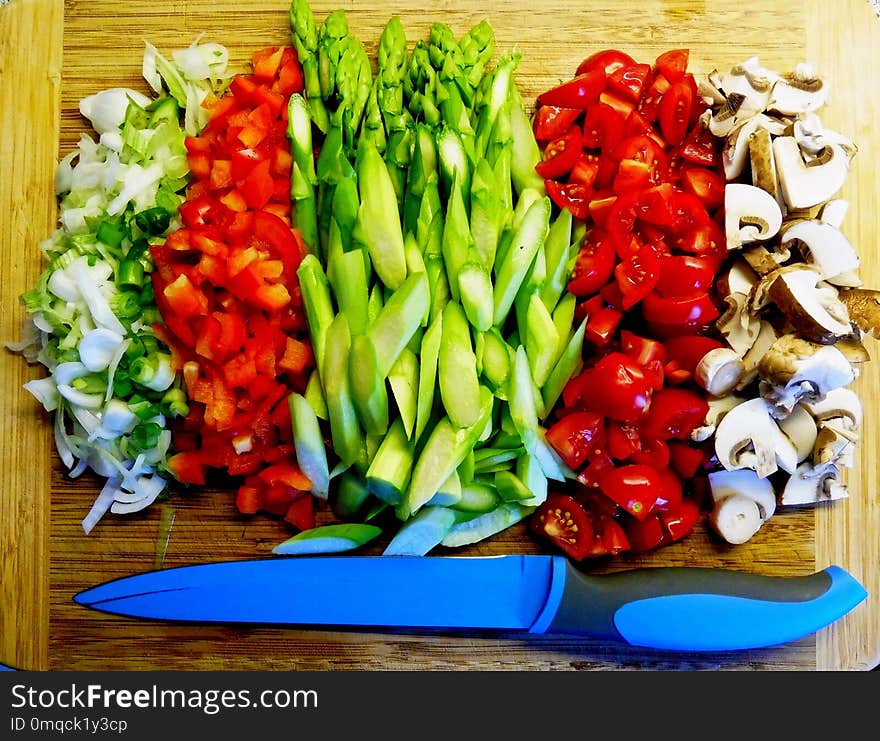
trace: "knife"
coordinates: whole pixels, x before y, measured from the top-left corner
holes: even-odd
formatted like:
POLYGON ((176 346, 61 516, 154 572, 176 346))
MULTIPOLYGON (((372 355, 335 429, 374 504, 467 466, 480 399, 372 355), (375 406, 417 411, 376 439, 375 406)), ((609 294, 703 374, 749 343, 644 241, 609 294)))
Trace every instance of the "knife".
POLYGON ((866 598, 867 592, 851 574, 836 565, 806 576, 776 577, 705 567, 647 567, 603 575, 583 573, 563 556, 510 555, 486 557, 328 556, 290 556, 198 564, 142 573, 109 581, 75 595, 75 602, 101 612, 166 621, 248 623, 327 628, 340 627, 407 629, 476 629, 517 633, 579 635, 641 647, 685 651, 719 651, 758 648, 792 641, 817 631, 846 614, 866 598))

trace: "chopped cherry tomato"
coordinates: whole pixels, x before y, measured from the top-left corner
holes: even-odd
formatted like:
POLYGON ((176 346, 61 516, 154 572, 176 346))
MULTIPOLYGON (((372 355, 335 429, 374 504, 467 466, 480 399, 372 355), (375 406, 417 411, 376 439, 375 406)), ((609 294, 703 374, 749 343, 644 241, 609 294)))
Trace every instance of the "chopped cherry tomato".
POLYGON ((605 87, 606 77, 605 71, 596 69, 585 72, 539 95, 537 99, 538 104, 585 110, 597 101, 605 87))
POLYGON ((650 87, 644 95, 638 109, 646 119, 652 122, 657 121, 659 114, 659 107, 662 97, 670 89, 670 82, 662 73, 658 72, 654 77, 650 87))
POLYGON ((608 74, 607 85, 608 89, 618 95, 629 99, 636 103, 640 101, 651 72, 651 66, 647 64, 635 64, 619 68, 608 74))
POLYGON ((700 510, 698 505, 692 500, 688 498, 684 498, 677 512, 661 513, 660 518, 669 536, 672 541, 678 541, 690 534, 693 530, 700 516, 700 510))
POLYGON ((535 137, 538 142, 550 141, 564 135, 584 111, 573 108, 566 108, 548 105, 544 105, 537 108, 533 125, 535 137))
POLYGON ((712 350, 723 347, 723 343, 713 338, 699 335, 694 335, 669 338, 665 343, 668 358, 676 363, 678 367, 692 373, 703 356, 712 350))
POLYGON ((560 178, 568 174, 581 155, 582 149, 582 139, 580 131, 577 126, 571 126, 565 134, 550 141, 544 148, 541 161, 535 167, 536 172, 543 178, 560 178))
POLYGON ((585 220, 589 213, 589 205, 591 198, 591 190, 586 186, 580 183, 563 183, 550 179, 545 179, 545 188, 552 201, 561 209, 568 209, 576 219, 585 220))
POLYGON ((599 291, 611 278, 614 272, 615 260, 615 253, 614 248, 609 239, 597 229, 593 229, 585 238, 580 247, 568 286, 569 292, 576 296, 589 296, 599 291))
POLYGON ((592 54, 583 60, 577 69, 576 74, 582 74, 589 71, 600 69, 607 75, 611 75, 618 70, 625 67, 630 67, 634 65, 635 61, 632 57, 618 50, 612 49, 606 49, 592 54))
POLYGON ((575 411, 565 415, 561 419, 550 426, 546 433, 546 438, 567 465, 573 470, 579 469, 589 457, 601 454, 605 444, 605 436, 604 423, 602 416, 594 412, 575 411))
POLYGON ((591 200, 589 204, 589 213, 590 217, 595 224, 601 227, 606 227, 611 208, 617 199, 616 195, 612 193, 603 193, 601 194, 597 193, 591 200))
POLYGON ((582 153, 571 169, 569 176, 569 182, 579 183, 589 188, 593 187, 596 181, 599 170, 599 158, 595 155, 587 153, 582 153))
POLYGON ((608 453, 613 459, 623 461, 628 459, 641 449, 641 442, 638 430, 635 426, 608 420, 606 424, 606 446, 608 453))
POLYGON ((588 149, 602 148, 607 151, 623 138, 626 120, 623 114, 604 102, 590 106, 587 110, 583 126, 583 146, 588 149))
POLYGON ((658 361, 662 363, 666 360, 667 352, 664 344, 656 340, 640 336, 629 330, 622 330, 620 334, 621 350, 627 355, 635 360, 639 365, 644 366, 652 362, 658 361))
POLYGON ((709 213, 715 212, 724 202, 725 181, 717 172, 700 167, 697 168, 687 168, 682 171, 680 179, 683 187, 698 198, 709 213))
POLYGON ((661 470, 669 466, 670 460, 669 451, 667 442, 650 436, 642 429, 640 429, 641 446, 639 451, 635 452, 630 458, 630 462, 650 465, 661 470))
POLYGON ((689 56, 689 49, 675 49, 663 53, 655 60, 655 65, 660 74, 672 83, 678 82, 684 78, 687 68, 689 56))
POLYGON ((717 319, 720 313, 708 293, 703 292, 695 295, 684 297, 666 298, 654 293, 647 296, 642 303, 643 315, 648 322, 670 325, 705 325, 717 319))
POLYGON ((589 316, 584 331, 585 342, 597 348, 604 348, 610 344, 623 317, 622 311, 611 307, 603 307, 589 316))
POLYGON ((663 496, 668 482, 654 466, 637 463, 608 468, 599 477, 599 487, 604 494, 638 520, 644 520, 657 508, 658 502, 663 496))
POLYGON ((687 297, 708 292, 715 280, 717 264, 713 258, 693 255, 666 255, 659 258, 659 279, 656 286, 658 294, 665 298, 687 297))
POLYGON ((651 402, 652 390, 641 369, 630 357, 618 352, 610 352, 602 357, 595 365, 582 371, 578 377, 579 397, 586 408, 600 413, 614 420, 625 422, 638 422, 651 402))
POLYGON ((658 281, 660 264, 657 256, 650 248, 644 248, 620 262, 615 269, 615 276, 622 295, 622 306, 624 311, 629 310, 653 291, 658 281))
POLYGON ((665 388, 654 394, 647 416, 642 426, 647 435, 663 441, 671 439, 685 439, 698 427, 704 423, 709 407, 704 396, 688 389, 680 388, 665 388))
POLYGON ((720 162, 718 140, 707 128, 701 125, 697 125, 692 127, 684 141, 680 150, 682 158, 692 163, 712 168, 716 167, 720 162))
MULTIPOLYGON (((676 473, 668 467, 670 463, 666 462, 661 466, 657 468, 662 483, 659 488, 659 493, 657 499, 656 509, 660 512, 673 512, 678 511, 682 503, 683 493, 682 481, 676 473)), ((664 445, 669 448, 668 442, 664 445)))
POLYGON ((533 532, 549 540, 576 561, 580 561, 587 556, 594 542, 594 531, 590 516, 576 499, 567 495, 551 492, 546 499, 538 508, 530 519, 530 527, 533 532))
POLYGON ((694 101, 692 89, 688 83, 683 81, 673 83, 668 91, 662 95, 659 106, 659 119, 661 131, 667 143, 674 146, 680 144, 684 138, 689 124, 694 101))
POLYGON ((613 189, 616 194, 620 195, 641 189, 647 185, 651 177, 651 165, 634 159, 625 159, 620 162, 617 174, 613 183, 613 189))
POLYGON ((663 545, 669 536, 658 515, 651 515, 641 521, 633 518, 627 521, 624 527, 633 552, 638 554, 648 552, 663 545))
POLYGON ((705 457, 703 451, 686 442, 682 441, 671 440, 668 444, 670 453, 670 459, 672 467, 679 476, 684 479, 690 479, 694 477, 702 465, 705 457))

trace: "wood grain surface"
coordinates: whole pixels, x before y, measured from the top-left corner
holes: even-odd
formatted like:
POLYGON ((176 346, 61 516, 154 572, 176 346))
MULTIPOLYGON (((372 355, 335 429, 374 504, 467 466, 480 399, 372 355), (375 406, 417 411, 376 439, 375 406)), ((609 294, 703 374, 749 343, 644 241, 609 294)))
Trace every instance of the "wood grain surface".
MULTIPOLYGON (((702 528, 685 541, 648 556, 594 566, 599 572, 641 565, 708 565, 775 575, 802 575, 835 563, 851 571, 869 590, 869 599, 832 627, 788 645, 755 651, 694 655, 641 651, 582 639, 502 637, 479 633, 456 636, 167 625, 107 616, 77 607, 70 597, 99 581, 153 568, 163 507, 174 514, 165 566, 266 555, 290 532, 272 518, 238 516, 230 491, 208 490, 177 496, 134 516, 108 517, 87 537, 79 526, 100 486, 94 478, 69 479, 50 446, 49 421, 20 384, 39 373, 9 352, 2 354, 0 526, 0 662, 37 669, 297 669, 726 670, 867 670, 880 661, 880 496, 877 491, 878 418, 873 404, 880 394, 880 362, 869 363, 857 387, 865 400, 866 416, 858 466, 850 475, 851 498, 817 509, 779 512, 746 546, 722 545, 702 528)), ((337 6, 347 10, 351 27, 373 57, 381 28, 393 13, 402 18, 410 41, 427 36, 431 23, 444 19, 459 35, 485 17, 494 26, 498 52, 518 47, 523 56, 516 79, 526 100, 572 72, 587 52, 615 46, 646 62, 671 47, 690 47, 693 70, 722 69, 757 54, 765 66, 785 70, 804 60, 813 61, 832 84, 832 99, 822 119, 854 138, 860 149, 844 194, 852 203, 843 229, 863 255, 865 284, 880 287, 880 263, 875 246, 880 229, 873 201, 880 149, 877 57, 880 39, 877 17, 865 0, 829 3, 786 0, 755 8, 737 1, 617 3, 612 0, 584 0, 534 12, 535 4, 516 0, 488 8, 475 0, 431 2, 311 2, 319 21, 337 6)), ((0 255, 2 339, 17 340, 22 315, 16 297, 33 283, 41 269, 37 245, 54 226, 55 206, 52 179, 56 158, 71 150, 87 125, 76 109, 80 98, 109 86, 124 85, 147 91, 139 72, 144 38, 166 51, 185 46, 198 36, 227 45, 235 68, 245 70, 251 52, 264 45, 289 43, 287 7, 283 0, 162 0, 122 3, 105 0, 14 0, 0 8, 0 110, 5 144, 0 153, 0 255)), ((457 554, 540 553, 540 545, 520 527, 457 554)), ((872 341, 868 350, 879 360, 880 351, 872 341)))

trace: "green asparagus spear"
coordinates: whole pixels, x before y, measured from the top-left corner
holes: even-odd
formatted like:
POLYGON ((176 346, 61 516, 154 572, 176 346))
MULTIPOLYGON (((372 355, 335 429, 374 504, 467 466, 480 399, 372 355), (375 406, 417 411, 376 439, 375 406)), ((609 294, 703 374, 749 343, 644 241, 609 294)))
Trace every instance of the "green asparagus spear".
POLYGON ((299 230, 308 249, 315 253, 319 248, 315 186, 317 182, 312 141, 312 121, 308 105, 304 97, 298 94, 294 94, 289 98, 287 135, 290 142, 293 160, 291 182, 291 196, 294 203, 294 216, 296 225, 299 230))
POLYGON ((293 44, 303 71, 305 95, 308 101, 312 120, 321 132, 327 133, 329 127, 329 117, 323 103, 317 55, 318 41, 318 31, 314 16, 307 0, 291 0, 289 11, 289 19, 293 44))
POLYGON ((363 140, 358 150, 357 169, 361 200, 353 236, 354 241, 365 246, 372 260, 373 266, 380 280, 389 288, 396 289, 403 283, 407 274, 403 236, 394 188, 387 166, 373 143, 368 140, 363 140))

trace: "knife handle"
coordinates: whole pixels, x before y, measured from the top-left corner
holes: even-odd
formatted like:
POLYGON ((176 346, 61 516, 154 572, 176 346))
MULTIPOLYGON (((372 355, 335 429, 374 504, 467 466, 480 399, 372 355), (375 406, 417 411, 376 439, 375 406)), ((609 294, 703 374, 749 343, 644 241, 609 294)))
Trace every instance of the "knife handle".
POLYGON ((810 575, 794 577, 774 577, 706 567, 670 567, 642 568, 605 575, 588 575, 579 571, 563 556, 554 562, 549 600, 531 628, 531 632, 592 636, 609 640, 623 641, 633 646, 684 651, 716 651, 758 648, 789 642, 810 634, 840 618, 865 599, 868 593, 853 576, 838 566, 832 566, 810 575))

